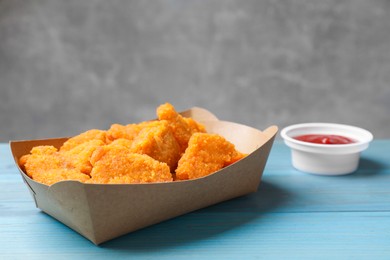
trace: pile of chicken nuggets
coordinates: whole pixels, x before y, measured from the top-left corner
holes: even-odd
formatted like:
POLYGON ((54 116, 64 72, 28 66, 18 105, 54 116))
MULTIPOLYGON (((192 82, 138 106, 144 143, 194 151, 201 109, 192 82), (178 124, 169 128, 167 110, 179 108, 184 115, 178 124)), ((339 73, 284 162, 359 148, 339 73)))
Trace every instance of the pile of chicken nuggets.
POLYGON ((157 108, 157 119, 129 125, 113 124, 108 131, 93 129, 80 134, 69 139, 58 149, 53 146, 37 146, 32 149, 29 154, 22 156, 19 161, 20 166, 29 177, 46 185, 50 185, 63 180, 77 180, 84 183, 103 184, 126 184, 160 182, 169 182, 179 180, 188 180, 206 176, 227 166, 243 158, 246 155, 236 150, 234 145, 219 135, 206 132, 205 127, 191 118, 187 118, 180 115, 171 104, 165 103, 157 108))

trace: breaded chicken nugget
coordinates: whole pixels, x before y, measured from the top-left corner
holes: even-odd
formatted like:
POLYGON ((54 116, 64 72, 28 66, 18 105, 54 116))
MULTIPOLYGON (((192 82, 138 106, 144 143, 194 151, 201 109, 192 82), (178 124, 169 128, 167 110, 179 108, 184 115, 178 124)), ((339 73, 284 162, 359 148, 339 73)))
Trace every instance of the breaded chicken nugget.
POLYGON ((123 138, 125 139, 132 140, 138 135, 140 131, 150 123, 154 121, 146 121, 138 124, 132 124, 124 125, 116 124, 112 124, 109 130, 107 130, 107 138, 108 142, 111 142, 117 139, 123 138))
POLYGON ((90 162, 91 157, 96 148, 105 145, 105 143, 101 140, 92 140, 82 143, 67 151, 61 151, 60 153, 70 161, 74 167, 83 173, 87 174, 89 175, 92 169, 92 166, 90 162))
POLYGON ((88 183, 98 183, 103 184, 120 183, 124 184, 137 183, 160 182, 167 182, 172 181, 172 176, 168 165, 153 159, 147 155, 132 153, 126 148, 122 146, 114 146, 106 145, 106 146, 98 148, 94 153, 91 161, 93 165, 93 168, 91 172, 91 179, 88 183))
POLYGON ((130 149, 132 145, 133 141, 132 141, 128 139, 122 138, 118 138, 120 139, 117 139, 113 141, 108 145, 113 146, 122 146, 127 148, 130 149))
POLYGON ((200 133, 194 133, 190 139, 188 147, 178 163, 178 166, 176 170, 176 180, 182 180, 193 179, 205 176, 219 170, 245 156, 236 150, 234 145, 221 136, 216 134, 200 133))
POLYGON ((161 162, 167 163, 173 173, 175 169, 179 160, 181 155, 180 147, 173 134, 168 122, 165 119, 160 121, 156 121, 143 128, 141 131, 133 141, 131 148, 131 152, 148 155, 153 158, 161 162))
POLYGON ((206 133, 206 131, 205 126, 204 126, 198 122, 191 118, 183 117, 184 121, 187 123, 190 128, 192 133, 200 132, 205 133, 206 133))
POLYGON ((74 167, 72 162, 65 156, 58 152, 56 148, 52 146, 38 146, 31 149, 31 154, 21 157, 20 162, 24 167, 26 174, 33 179, 46 185, 50 185, 58 181, 70 179, 73 180, 86 181, 90 177, 87 175, 82 173, 74 167))
POLYGON ((245 155, 237 151, 233 145, 222 137, 215 134, 207 134, 204 126, 193 119, 184 117, 177 113, 171 104, 165 103, 157 108, 157 114, 158 120, 145 121, 138 124, 121 125, 114 124, 106 131, 95 129, 90 130, 68 139, 59 150, 52 146, 38 146, 33 148, 30 154, 21 157, 19 163, 28 176, 37 181, 49 185, 62 180, 78 180, 82 182, 107 184, 112 183, 132 183, 165 182, 173 181, 172 174, 176 175, 177 180, 192 179, 208 175, 243 158, 245 155))
POLYGON ((180 146, 181 153, 183 153, 188 146, 188 142, 192 134, 198 132, 205 132, 204 127, 193 120, 189 119, 186 119, 176 112, 175 108, 169 103, 164 103, 166 104, 160 105, 157 109, 157 115, 160 120, 166 120, 168 121, 174 135, 180 146))
POLYGON ((104 142, 106 141, 106 131, 96 129, 92 129, 73 137, 69 139, 64 143, 60 149, 60 151, 68 151, 82 143, 93 140, 100 140, 104 142))
POLYGON ((60 168, 58 169, 51 169, 47 170, 43 173, 37 174, 34 175, 34 180, 35 180, 42 183, 47 185, 51 185, 57 182, 65 180, 73 180, 83 182, 85 182, 90 179, 89 175, 84 174, 79 171, 80 170, 74 169, 64 169, 60 168))
POLYGON ((96 162, 100 160, 104 155, 109 156, 116 153, 117 152, 123 152, 130 153, 130 148, 133 142, 129 140, 124 138, 119 138, 108 144, 104 146, 97 147, 94 152, 93 152, 91 157, 90 160, 91 165, 94 166, 96 162), (107 154, 108 150, 109 151, 111 152, 107 154))
POLYGON ((122 125, 118 124, 112 124, 109 130, 107 130, 107 138, 110 142, 111 141, 122 138, 130 140, 133 140, 140 130, 137 124, 122 125))
POLYGON ((37 146, 32 148, 30 152, 33 155, 45 155, 54 154, 59 150, 53 146, 47 145, 43 145, 41 146, 37 146))
POLYGON ((52 155, 56 154, 57 150, 54 146, 37 146, 33 147, 29 154, 23 155, 19 160, 19 165, 24 169, 26 174, 32 178, 33 174, 38 171, 43 170, 49 169, 53 167, 59 167, 63 164, 58 158, 53 161, 49 160, 53 157, 52 155))

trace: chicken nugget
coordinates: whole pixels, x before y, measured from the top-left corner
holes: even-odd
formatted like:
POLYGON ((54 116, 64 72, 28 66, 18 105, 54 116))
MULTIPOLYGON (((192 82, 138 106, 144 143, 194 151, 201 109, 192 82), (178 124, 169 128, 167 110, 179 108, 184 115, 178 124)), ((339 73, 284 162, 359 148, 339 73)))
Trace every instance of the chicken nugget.
POLYGON ((109 184, 118 183, 124 184, 137 183, 160 182, 167 182, 172 181, 172 176, 170 172, 169 166, 165 163, 160 162, 147 155, 141 154, 131 153, 126 147, 105 145, 107 146, 101 147, 94 152, 93 158, 93 168, 91 172, 91 179, 87 182, 92 183, 109 184))
POLYGON ((131 152, 142 154, 146 154, 155 159, 161 162, 167 163, 173 173, 181 156, 180 147, 172 132, 171 127, 170 129, 169 124, 165 119, 160 121, 156 121, 143 128, 141 131, 133 141, 131 148, 131 152))
POLYGON ((115 140, 109 144, 103 146, 97 147, 93 153, 92 154, 90 160, 91 165, 94 166, 96 162, 100 160, 109 150, 111 155, 116 153, 114 152, 124 152, 128 153, 130 152, 130 148, 133 142, 129 140, 124 138, 120 138, 115 140))
POLYGON ((71 149, 67 151, 61 151, 62 154, 71 162, 73 166, 81 171, 81 172, 89 175, 92 169, 92 165, 91 165, 90 161, 92 154, 96 149, 98 147, 105 145, 105 144, 102 140, 94 139, 96 140, 91 140, 78 145, 71 149))
POLYGON ((126 125, 116 124, 112 124, 109 130, 107 130, 107 138, 108 142, 111 142, 117 139, 121 139, 122 138, 130 140, 132 140, 138 135, 140 131, 150 123, 154 121, 146 121, 138 124, 130 124, 126 125))
POLYGON ((85 182, 90 179, 89 175, 82 173, 77 169, 70 169, 56 168, 54 169, 50 169, 46 170, 43 172, 35 173, 33 179, 39 182, 47 185, 51 185, 57 182, 65 180, 74 180, 82 182, 85 182))
POLYGON ((31 149, 30 154, 23 155, 19 160, 19 164, 20 166, 29 177, 32 178, 34 172, 39 171, 40 168, 47 169, 48 169, 54 165, 56 168, 58 164, 60 164, 58 160, 53 161, 47 160, 46 162, 46 159, 57 152, 57 148, 53 146, 36 146, 31 149))
POLYGON ((164 103, 166 104, 160 105, 157 109, 157 115, 160 120, 167 120, 169 123, 169 125, 172 129, 173 134, 180 146, 181 153, 183 153, 188 146, 188 142, 192 134, 198 132, 205 132, 204 127, 193 120, 189 119, 186 119, 176 112, 175 108, 169 103, 164 103))
POLYGON ((68 151, 82 143, 93 140, 100 140, 104 142, 106 141, 106 131, 96 129, 92 129, 73 137, 69 139, 64 143, 60 149, 60 151, 68 151))
POLYGON ((242 158, 244 155, 236 150, 234 145, 221 136, 216 134, 200 133, 194 133, 190 139, 188 147, 178 163, 178 166, 176 170, 176 180, 182 180, 193 179, 209 175, 210 174, 221 169, 226 166, 242 158))
POLYGON ((206 133, 206 131, 205 126, 201 124, 192 118, 183 117, 184 120, 188 125, 191 130, 192 134, 193 133, 199 132, 206 133))
POLYGON ((28 159, 31 155, 32 154, 28 154, 21 156, 19 159, 19 166, 23 171, 24 172, 30 177, 31 177, 27 172, 25 168, 25 164, 27 163, 28 159))
POLYGON ((133 143, 134 142, 128 139, 122 138, 120 138, 115 140, 108 145, 113 146, 120 146, 125 147, 129 149, 130 149, 131 145, 132 146, 133 143))
POLYGON ((19 160, 19 165, 23 170, 29 177, 32 177, 32 174, 34 166, 30 166, 29 164, 29 171, 27 171, 25 166, 28 161, 28 160, 33 154, 33 159, 31 160, 36 160, 36 157, 38 157, 38 155, 51 155, 57 152, 57 148, 56 148, 53 146, 44 145, 42 146, 37 146, 32 148, 30 152, 30 154, 23 155, 19 160))
POLYGON ((109 130, 107 130, 107 138, 110 142, 117 139, 124 138, 129 140, 133 140, 140 130, 137 124, 122 125, 120 124, 112 124, 109 130))
POLYGON ((37 146, 32 148, 30 152, 33 155, 45 155, 54 154, 59 150, 53 146, 49 145, 43 145, 41 146, 37 146))
POLYGON ((69 158, 58 152, 56 148, 52 146, 38 146, 31 149, 31 154, 25 155, 21 157, 19 162, 23 165, 26 174, 33 179, 46 185, 50 185, 58 181, 69 179, 84 181, 89 180, 89 176, 82 173, 74 167, 73 163, 69 159, 69 158))

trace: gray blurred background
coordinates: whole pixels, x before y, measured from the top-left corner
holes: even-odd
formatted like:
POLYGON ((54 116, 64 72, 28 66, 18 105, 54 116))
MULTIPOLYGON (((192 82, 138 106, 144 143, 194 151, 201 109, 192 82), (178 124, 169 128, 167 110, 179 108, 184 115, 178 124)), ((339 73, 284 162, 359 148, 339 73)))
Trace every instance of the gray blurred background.
POLYGON ((107 129, 113 123, 134 123, 155 117, 155 109, 160 103, 171 102, 179 111, 194 106, 206 107, 222 119, 245 124, 262 129, 274 124, 281 128, 292 123, 319 121, 357 125, 373 132, 375 138, 390 138, 390 0, 268 0, 264 1, 248 0, 203 0, 130 1, 120 0, 44 0, 40 1, 0 0, 0 141, 5 142, 11 139, 31 139, 74 135, 91 128, 107 129))

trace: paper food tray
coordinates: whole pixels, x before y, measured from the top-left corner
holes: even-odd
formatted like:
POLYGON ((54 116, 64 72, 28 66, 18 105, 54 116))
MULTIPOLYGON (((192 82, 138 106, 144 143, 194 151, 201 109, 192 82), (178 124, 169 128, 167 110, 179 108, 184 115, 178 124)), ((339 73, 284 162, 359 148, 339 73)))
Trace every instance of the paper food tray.
POLYGON ((249 155, 245 158, 208 176, 199 179, 161 183, 133 184, 87 184, 76 181, 62 181, 49 186, 37 182, 28 177, 18 166, 19 159, 23 154, 28 154, 33 147, 39 145, 52 145, 59 148, 67 138, 62 138, 39 140, 11 141, 10 146, 16 164, 38 208, 70 227, 94 243, 99 244, 125 234, 195 210, 256 191, 260 182, 265 165, 278 129, 275 125, 262 131, 240 124, 218 120, 214 115, 202 108, 193 108, 180 114, 190 117, 205 125, 207 132, 220 134, 235 145, 238 150, 249 155))

